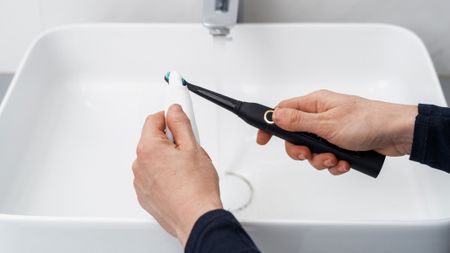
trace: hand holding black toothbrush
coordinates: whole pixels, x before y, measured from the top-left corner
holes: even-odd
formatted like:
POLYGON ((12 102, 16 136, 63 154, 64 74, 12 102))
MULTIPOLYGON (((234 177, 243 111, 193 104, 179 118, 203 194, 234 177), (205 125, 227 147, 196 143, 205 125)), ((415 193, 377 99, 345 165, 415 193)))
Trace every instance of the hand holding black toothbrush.
MULTIPOLYGON (((358 152, 344 149, 332 144, 318 136, 314 134, 303 132, 293 132, 285 130, 276 125, 272 119, 273 109, 269 107, 255 103, 250 103, 236 100, 192 84, 184 80, 184 83, 190 91, 236 114, 249 124, 258 128, 265 132, 281 138, 293 144, 298 145, 306 146, 314 153, 331 153, 335 155, 337 159, 347 161, 352 168, 373 177, 377 177, 384 162, 385 156, 375 151, 362 151, 358 152)), ((168 74, 164 79, 168 80, 168 74)))
MULTIPOLYGON (((133 164, 134 184, 139 201, 143 208, 153 215, 166 231, 177 237, 187 252, 212 252, 226 252, 233 251, 260 252, 249 236, 232 214, 222 209, 219 191, 218 176, 210 158, 196 141, 188 117, 179 105, 172 105, 168 110, 166 120, 163 112, 149 115, 145 122, 137 149, 137 157, 133 164), (180 145, 176 145, 168 139, 165 132, 165 119, 169 128, 173 130, 175 139, 179 141, 180 145)), ((449 127, 450 117, 450 108, 421 104, 417 105, 404 105, 381 102, 327 91, 318 91, 305 96, 282 101, 273 114, 272 120, 283 129, 292 132, 313 132, 349 150, 375 150, 382 155, 399 156, 410 154, 410 160, 420 162, 450 173, 449 165, 450 135, 449 127)), ((336 168, 320 163, 320 158, 335 156, 330 153, 315 154, 311 157, 311 151, 306 146, 296 146, 289 144, 286 151, 293 158, 307 157, 315 168, 326 167, 331 173, 336 168)), ((199 88, 198 92, 230 110, 236 102, 243 103, 215 93, 201 92, 199 88)), ((269 142, 271 134, 259 130, 257 141, 260 145, 269 142)), ((264 112, 264 119, 271 123, 270 110, 264 112)), ((195 86, 190 87, 195 90, 195 86)))

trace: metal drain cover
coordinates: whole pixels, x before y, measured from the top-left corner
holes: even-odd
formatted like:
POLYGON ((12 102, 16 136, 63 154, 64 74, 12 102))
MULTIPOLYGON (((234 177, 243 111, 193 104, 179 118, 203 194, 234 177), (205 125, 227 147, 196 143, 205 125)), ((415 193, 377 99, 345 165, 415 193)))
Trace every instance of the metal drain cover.
POLYGON ((221 177, 219 182, 222 202, 225 209, 234 212, 240 211, 244 209, 249 206, 253 198, 253 188, 249 181, 244 177, 238 174, 231 172, 227 172, 221 177))

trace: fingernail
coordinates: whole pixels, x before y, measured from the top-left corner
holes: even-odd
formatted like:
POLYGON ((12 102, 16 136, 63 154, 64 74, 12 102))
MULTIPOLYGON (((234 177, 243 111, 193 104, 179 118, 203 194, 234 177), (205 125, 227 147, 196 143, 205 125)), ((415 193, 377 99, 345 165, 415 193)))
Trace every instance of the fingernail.
POLYGON ((326 160, 325 159, 324 164, 326 167, 330 167, 334 166, 334 163, 330 160, 326 160))
POLYGON ((170 107, 170 109, 175 110, 181 110, 182 108, 180 104, 172 104, 170 107))
POLYGON ((305 160, 305 157, 301 152, 298 156, 299 160, 305 160))

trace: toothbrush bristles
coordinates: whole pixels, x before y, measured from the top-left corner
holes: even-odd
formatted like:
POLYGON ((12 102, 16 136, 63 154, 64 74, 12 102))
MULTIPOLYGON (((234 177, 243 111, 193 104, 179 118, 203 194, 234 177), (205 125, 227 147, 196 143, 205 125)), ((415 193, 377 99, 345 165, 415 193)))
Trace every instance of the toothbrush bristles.
POLYGON ((165 81, 168 83, 169 82, 170 72, 167 72, 165 76, 164 77, 165 81))
MULTIPOLYGON (((164 77, 164 80, 168 83, 169 83, 170 73, 170 71, 166 73, 164 77)), ((185 87, 187 84, 187 83, 185 79, 183 77, 182 79, 182 83, 185 87)))

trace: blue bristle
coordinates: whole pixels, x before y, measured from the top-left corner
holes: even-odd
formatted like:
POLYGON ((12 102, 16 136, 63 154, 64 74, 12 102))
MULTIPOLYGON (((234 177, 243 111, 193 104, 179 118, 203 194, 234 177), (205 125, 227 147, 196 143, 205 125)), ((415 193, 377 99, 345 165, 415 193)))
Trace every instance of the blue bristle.
MULTIPOLYGON (((169 82, 170 74, 170 72, 167 72, 164 78, 165 78, 166 82, 169 82)), ((185 87, 187 84, 187 83, 185 79, 183 77, 182 79, 182 83, 185 87)))

